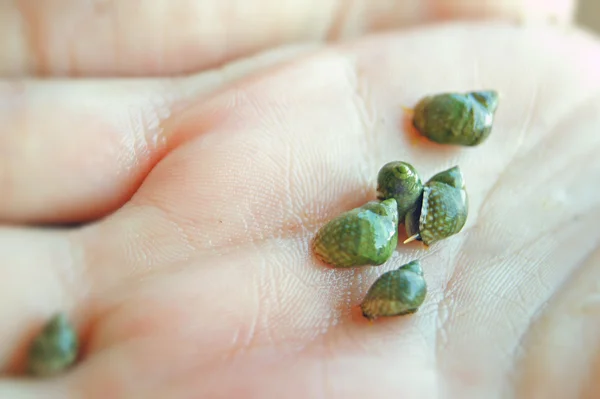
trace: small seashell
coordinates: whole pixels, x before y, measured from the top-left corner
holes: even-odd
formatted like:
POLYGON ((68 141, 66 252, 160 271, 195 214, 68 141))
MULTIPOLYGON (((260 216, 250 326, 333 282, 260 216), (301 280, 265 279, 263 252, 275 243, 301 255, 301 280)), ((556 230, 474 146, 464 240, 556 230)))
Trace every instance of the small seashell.
POLYGON ((418 102, 414 109, 413 124, 420 134, 432 141, 437 143, 466 146, 476 146, 485 141, 491 132, 495 113, 498 105, 499 99, 498 93, 492 90, 461 93, 446 93, 425 97, 418 102))
POLYGON ((60 373, 65 370, 75 362, 78 354, 78 336, 64 313, 58 313, 51 318, 40 333, 33 341, 29 349, 27 362, 28 372, 33 375, 42 376, 48 376, 60 373))
POLYGON ((325 263, 335 267, 352 267, 372 265, 376 266, 385 263, 392 255, 398 243, 398 213, 396 201, 392 198, 381 202, 371 201, 362 206, 346 212, 331 220, 318 231, 313 242, 313 249, 317 257, 325 263))
POLYGON ((378 183, 377 188, 379 200, 385 200, 390 198, 394 198, 398 205, 398 211, 399 223, 403 223, 407 212, 412 208, 422 195, 423 189, 423 183, 415 168, 409 163, 398 161, 386 163, 381 169, 378 174, 378 183))
POLYGON ((424 301, 427 293, 427 286, 425 281, 420 263, 417 259, 406 264, 395 270, 390 271, 383 274, 377 279, 369 289, 365 297, 360 306, 364 317, 371 320, 381 317, 397 316, 415 313, 424 301))
POLYGON ((465 225, 468 214, 468 198, 465 187, 463 176, 457 165, 432 177, 425 185, 422 198, 411 211, 407 213, 405 221, 406 232, 409 237, 404 243, 416 240, 422 241, 427 246, 460 232, 465 225))

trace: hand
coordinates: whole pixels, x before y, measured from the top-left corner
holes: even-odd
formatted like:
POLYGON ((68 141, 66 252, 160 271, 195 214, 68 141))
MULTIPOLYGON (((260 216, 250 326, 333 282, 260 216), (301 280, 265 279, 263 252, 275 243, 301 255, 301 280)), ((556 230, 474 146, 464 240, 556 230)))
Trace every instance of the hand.
POLYGON ((598 397, 600 386, 587 377, 597 372, 599 245, 600 200, 595 182, 600 181, 600 118, 600 46, 596 39, 574 30, 463 23, 393 32, 327 47, 282 49, 189 77, 130 80, 5 81, 2 91, 2 199, 0 213, 7 224, 0 232, 2 267, 0 358, 7 376, 0 384, 0 397, 89 398, 338 398, 533 398, 598 397), (426 251, 419 244, 399 246, 397 253, 385 266, 341 271, 316 263, 308 246, 318 227, 331 218, 374 197, 374 179, 379 168, 388 160, 409 160, 426 176, 457 163, 465 174, 471 209, 465 230, 426 251), (493 132, 487 142, 473 149, 441 147, 415 138, 402 123, 402 106, 412 106, 424 93, 492 87, 502 94, 493 132), (17 379, 28 343, 39 326, 56 310, 66 310, 78 326, 84 346, 81 362, 67 374, 51 380, 17 379), (430 292, 418 314, 366 323, 356 306, 375 277, 412 259, 421 259, 430 292), (92 221, 71 229, 30 227, 25 224, 92 221))

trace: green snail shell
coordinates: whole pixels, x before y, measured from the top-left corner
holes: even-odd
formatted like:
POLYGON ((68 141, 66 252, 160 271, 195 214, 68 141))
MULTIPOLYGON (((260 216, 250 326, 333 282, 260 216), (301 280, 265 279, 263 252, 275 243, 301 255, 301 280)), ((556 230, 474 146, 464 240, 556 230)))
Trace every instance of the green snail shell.
POLYGON ((416 170, 411 164, 399 161, 394 161, 386 164, 381 168, 378 174, 377 185, 378 199, 383 200, 391 198, 395 199, 398 205, 398 212, 399 222, 403 223, 407 212, 411 209, 421 196, 423 191, 423 182, 416 170))
POLYGON ((468 214, 468 198, 462 173, 460 167, 456 166, 437 174, 425 183, 422 200, 406 215, 405 224, 406 232, 409 238, 405 243, 414 239, 422 241, 426 245, 430 245, 436 242, 449 237, 461 231, 465 224, 468 214))
POLYGON ((362 206, 343 213, 325 224, 317 233, 313 242, 313 248, 315 255, 325 263, 340 268, 372 265, 377 266, 386 262, 392 255, 398 243, 398 216, 397 203, 393 198, 381 202, 371 201, 362 206))
POLYGON ((420 134, 437 143, 466 146, 475 146, 481 144, 490 135, 496 110, 499 100, 498 92, 492 90, 461 93, 445 93, 426 97, 420 100, 414 109, 413 124, 420 134))
POLYGON ((360 306, 364 317, 371 320, 381 317, 397 316, 415 313, 424 301, 427 294, 427 287, 419 260, 415 260, 406 264, 395 270, 390 271, 383 274, 377 279, 369 289, 365 297, 360 306))
POLYGON ((51 318, 44 327, 42 331, 34 339, 29 349, 27 362, 28 372, 31 374, 41 376, 47 376, 59 373, 66 369, 74 363, 77 357, 79 344, 77 334, 64 313, 58 313, 51 318))

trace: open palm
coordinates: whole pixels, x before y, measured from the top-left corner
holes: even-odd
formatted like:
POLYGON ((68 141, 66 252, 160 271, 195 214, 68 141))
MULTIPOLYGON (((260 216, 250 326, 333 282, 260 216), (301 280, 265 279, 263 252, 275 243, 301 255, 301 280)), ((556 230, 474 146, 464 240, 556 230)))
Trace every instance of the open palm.
POLYGON ((598 397, 600 385, 591 378, 598 373, 600 313, 600 198, 597 187, 600 177, 600 46, 581 33, 499 26, 459 24, 373 36, 343 46, 278 50, 215 72, 174 79, 65 83, 5 84, 3 97, 11 99, 2 118, 12 130, 25 123, 34 136, 6 157, 2 213, 5 221, 75 221, 109 215, 82 227, 59 229, 7 226, 0 231, 2 268, 0 358, 7 373, 20 371, 28 342, 44 320, 57 309, 69 312, 81 333, 84 350, 79 365, 56 379, 30 380, 7 375, 0 384, 0 396, 59 398, 486 398, 503 397, 538 398, 598 397), (320 225, 340 213, 374 199, 377 171, 392 159, 411 162, 426 178, 453 165, 461 165, 471 205, 467 225, 461 233, 425 250, 419 243, 403 244, 384 266, 337 271, 315 261, 309 243, 320 225), (401 111, 428 93, 495 88, 501 97, 491 138, 476 148, 438 146, 415 136, 401 111), (413 259, 421 260, 430 291, 424 304, 415 315, 367 322, 356 307, 376 277, 413 259), (12 154, 28 154, 22 169, 12 154), (36 157, 53 161, 41 169, 36 157))

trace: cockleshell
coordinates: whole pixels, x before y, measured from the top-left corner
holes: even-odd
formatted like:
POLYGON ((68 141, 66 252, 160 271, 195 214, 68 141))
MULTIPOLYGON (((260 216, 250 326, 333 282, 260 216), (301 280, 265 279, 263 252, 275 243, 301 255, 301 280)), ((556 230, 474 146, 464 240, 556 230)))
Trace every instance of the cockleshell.
POLYGON ((316 256, 325 263, 335 267, 343 268, 372 265, 376 266, 385 263, 392 255, 398 243, 398 211, 396 202, 393 198, 381 202, 377 201, 371 201, 362 206, 343 213, 325 224, 317 233, 313 242, 313 250, 316 256))
POLYGON ((487 90, 462 93, 444 93, 425 97, 418 102, 414 109, 413 124, 420 134, 437 143, 466 146, 476 146, 485 141, 491 133, 494 117, 499 101, 498 93, 493 90, 487 90))
POLYGON ((426 245, 430 245, 436 242, 449 237, 461 231, 465 224, 468 214, 468 198, 462 173, 458 165, 434 175, 425 185, 422 198, 411 211, 406 214, 405 227, 408 238, 405 243, 415 240, 421 241, 426 245))
POLYGON ((397 316, 415 313, 423 303, 427 294, 427 286, 419 260, 414 260, 397 269, 382 274, 373 284, 369 289, 365 297, 360 306, 364 317, 370 320, 373 320, 379 317, 386 317, 397 316))
POLYGON ((394 198, 398 205, 398 212, 399 222, 403 224, 407 212, 411 209, 421 196, 423 191, 423 182, 416 170, 411 164, 401 161, 394 161, 386 164, 379 170, 377 181, 377 191, 378 199, 383 200, 394 198))
POLYGON ((79 346, 77 334, 73 327, 64 313, 58 313, 50 319, 39 334, 34 339, 29 348, 27 363, 28 373, 39 376, 47 376, 57 374, 65 370, 73 364, 77 358, 79 346))

